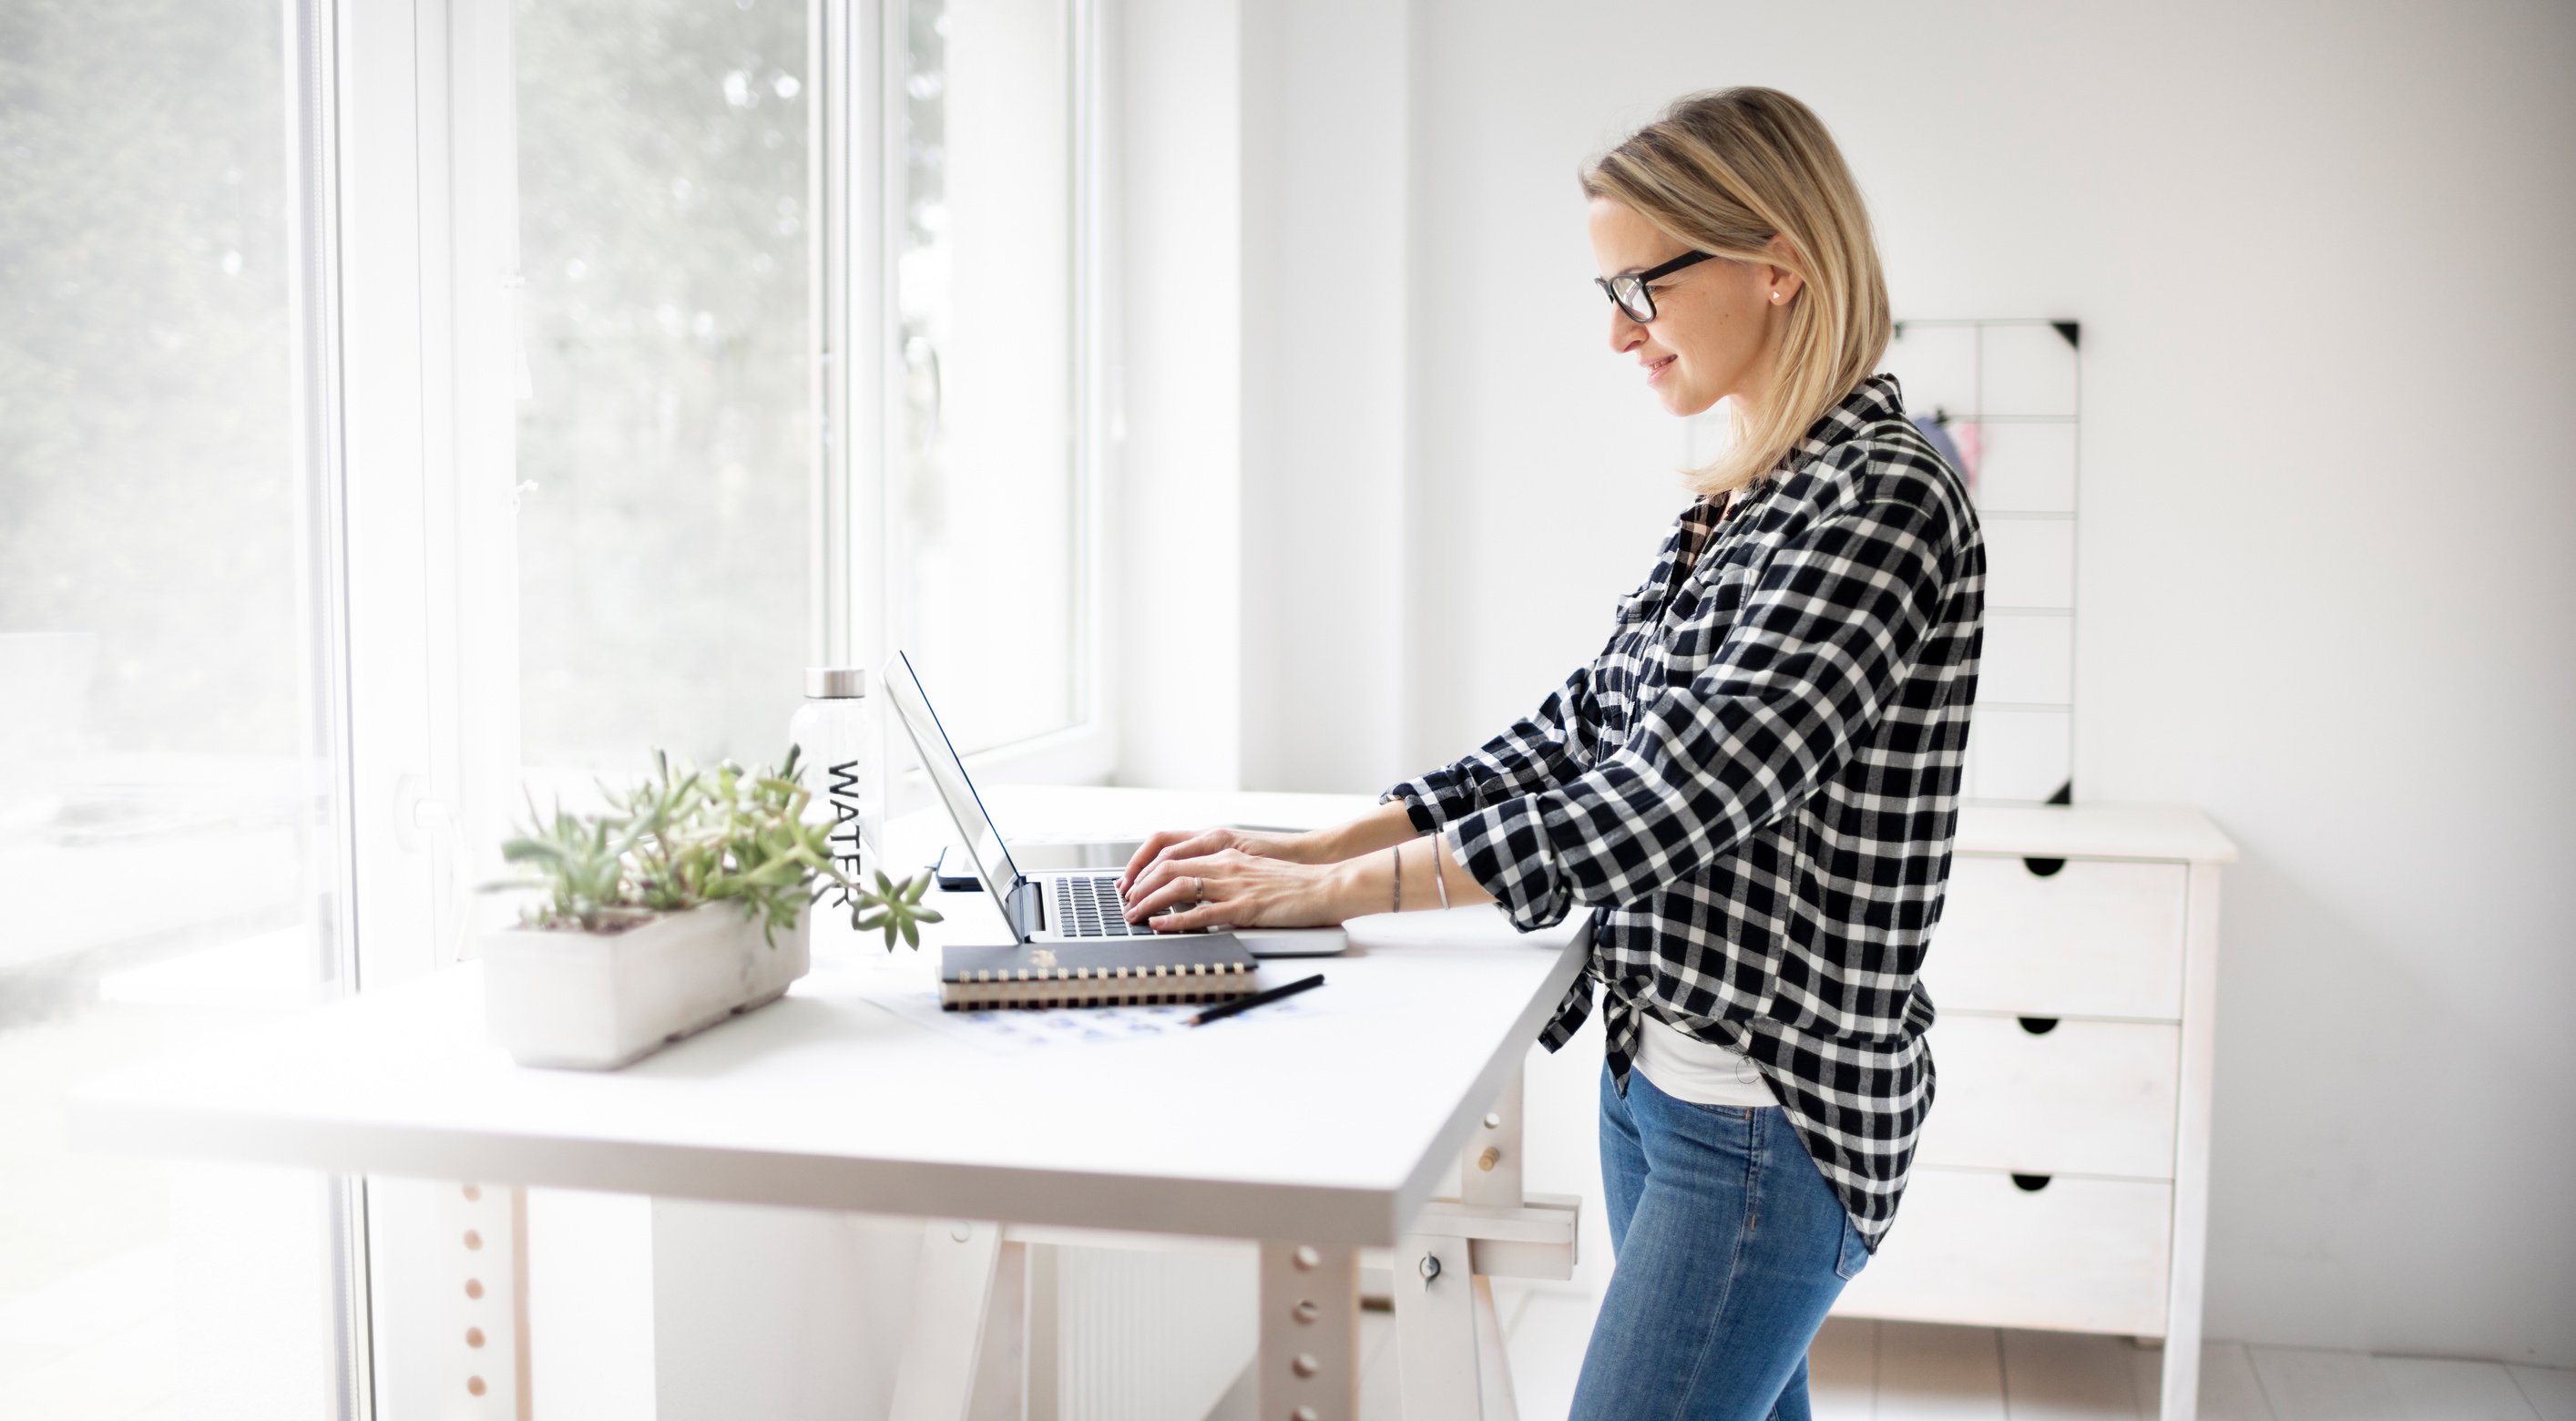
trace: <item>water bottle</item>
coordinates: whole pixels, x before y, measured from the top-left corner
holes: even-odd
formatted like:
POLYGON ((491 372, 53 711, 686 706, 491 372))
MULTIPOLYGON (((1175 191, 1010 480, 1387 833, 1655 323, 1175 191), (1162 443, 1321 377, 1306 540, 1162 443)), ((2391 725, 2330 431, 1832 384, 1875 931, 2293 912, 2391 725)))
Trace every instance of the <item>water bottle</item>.
MULTIPOLYGON (((829 822, 834 862, 854 883, 881 867, 884 784, 881 723, 864 668, 818 667, 806 671, 805 700, 791 721, 790 740, 800 748, 800 782, 812 793, 807 816, 829 822)), ((832 899, 846 907, 846 897, 835 891, 832 899)))

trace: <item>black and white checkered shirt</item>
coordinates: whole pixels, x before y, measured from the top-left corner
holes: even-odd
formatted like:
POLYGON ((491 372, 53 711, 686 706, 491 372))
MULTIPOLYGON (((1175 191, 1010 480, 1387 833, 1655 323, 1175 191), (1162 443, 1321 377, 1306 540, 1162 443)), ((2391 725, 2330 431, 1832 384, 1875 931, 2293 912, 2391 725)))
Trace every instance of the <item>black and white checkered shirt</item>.
POLYGON ((1683 512, 1643 585, 1619 602, 1608 643, 1533 713, 1456 763, 1390 789, 1525 930, 1555 923, 1580 906, 1598 911, 1590 963, 1541 1038, 1553 1051, 1583 1023, 1602 984, 1609 1068, 1624 1093, 1644 1011, 1752 1058, 1873 1251, 1893 1218, 1935 1083, 1925 1036, 1935 1011, 1916 977, 1942 907, 1980 652, 1985 560, 1981 532, 1961 480, 1907 420, 1896 379, 1883 373, 1860 384, 1723 514, 1703 501, 1683 512))

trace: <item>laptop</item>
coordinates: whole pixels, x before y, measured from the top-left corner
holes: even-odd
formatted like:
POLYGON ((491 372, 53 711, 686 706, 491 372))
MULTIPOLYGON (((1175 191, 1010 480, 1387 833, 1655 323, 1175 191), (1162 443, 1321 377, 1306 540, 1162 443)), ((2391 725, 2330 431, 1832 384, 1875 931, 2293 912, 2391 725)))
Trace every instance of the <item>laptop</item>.
MULTIPOLYGON (((986 812, 907 655, 898 650, 883 669, 883 686, 982 879, 1018 942, 1102 941, 1156 934, 1150 923, 1127 923, 1116 882, 1128 856, 1070 854, 1095 866, 1024 873, 986 812)), ((1333 955, 1344 950, 1348 940, 1341 927, 1301 928, 1231 927, 1225 929, 1257 957, 1333 955)))

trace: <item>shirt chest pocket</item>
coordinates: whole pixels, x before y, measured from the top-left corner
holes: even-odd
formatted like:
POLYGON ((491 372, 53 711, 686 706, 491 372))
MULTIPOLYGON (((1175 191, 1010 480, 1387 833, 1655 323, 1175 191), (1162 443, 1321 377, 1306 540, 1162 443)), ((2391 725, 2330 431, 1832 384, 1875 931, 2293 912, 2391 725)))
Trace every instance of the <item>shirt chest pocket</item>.
POLYGON ((1661 685, 1660 617, 1665 610, 1666 588, 1655 580, 1618 599, 1615 609, 1613 633, 1590 673, 1600 732, 1613 743, 1623 737, 1635 718, 1636 704, 1642 687, 1661 685))
POLYGON ((1729 561, 1703 580, 1695 579, 1678 594, 1665 614, 1662 638, 1664 684, 1685 684, 1699 674, 1712 660, 1739 619, 1757 578, 1758 570, 1750 561, 1729 561))

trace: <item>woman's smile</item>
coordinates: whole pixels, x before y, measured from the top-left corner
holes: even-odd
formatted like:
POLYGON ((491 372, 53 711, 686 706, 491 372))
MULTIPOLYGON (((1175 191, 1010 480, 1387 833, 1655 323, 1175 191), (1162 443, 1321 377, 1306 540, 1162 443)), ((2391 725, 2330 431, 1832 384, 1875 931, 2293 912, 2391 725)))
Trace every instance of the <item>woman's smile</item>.
POLYGON ((1646 381, 1649 385, 1655 384, 1677 359, 1677 355, 1667 355, 1645 363, 1646 381))

